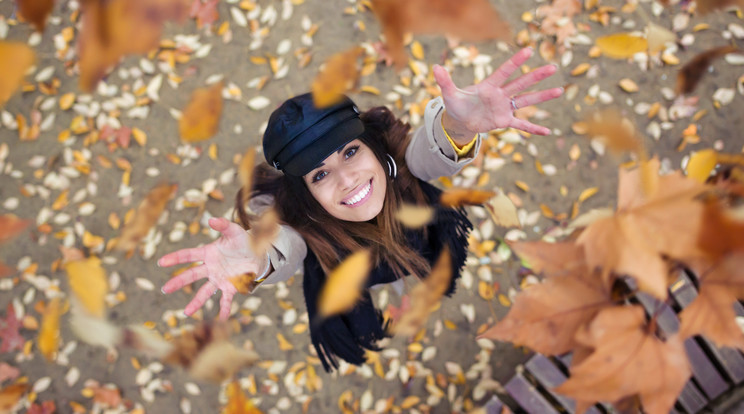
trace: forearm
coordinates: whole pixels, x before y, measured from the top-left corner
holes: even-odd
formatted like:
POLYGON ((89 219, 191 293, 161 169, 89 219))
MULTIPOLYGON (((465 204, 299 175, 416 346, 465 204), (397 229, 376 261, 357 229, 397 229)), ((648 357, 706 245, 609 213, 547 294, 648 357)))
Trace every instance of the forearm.
POLYGON ((470 131, 465 124, 451 117, 445 109, 442 115, 442 126, 450 139, 459 147, 463 147, 472 142, 477 133, 482 131, 470 131))

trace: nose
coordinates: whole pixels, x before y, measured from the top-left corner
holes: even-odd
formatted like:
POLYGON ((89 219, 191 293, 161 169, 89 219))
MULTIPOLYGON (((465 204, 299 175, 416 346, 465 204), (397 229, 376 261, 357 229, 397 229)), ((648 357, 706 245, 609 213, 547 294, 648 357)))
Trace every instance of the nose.
POLYGON ((347 191, 353 189, 357 182, 356 176, 357 174, 353 168, 340 168, 337 172, 337 177, 339 188, 343 191, 347 191))

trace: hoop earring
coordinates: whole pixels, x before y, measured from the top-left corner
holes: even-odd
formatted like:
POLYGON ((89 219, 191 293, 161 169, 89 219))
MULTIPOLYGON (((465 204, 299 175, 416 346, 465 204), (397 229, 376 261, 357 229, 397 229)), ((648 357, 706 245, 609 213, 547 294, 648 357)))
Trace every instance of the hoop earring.
POLYGON ((389 176, 394 180, 397 176, 397 165, 394 159, 390 154, 386 154, 387 160, 386 160, 389 172, 389 176))

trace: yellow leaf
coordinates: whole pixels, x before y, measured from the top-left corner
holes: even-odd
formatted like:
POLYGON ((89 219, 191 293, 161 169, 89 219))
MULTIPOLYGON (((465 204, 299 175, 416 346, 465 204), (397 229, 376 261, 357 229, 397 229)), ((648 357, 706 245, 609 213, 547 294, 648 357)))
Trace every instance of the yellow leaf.
POLYGON ((47 305, 44 310, 38 341, 39 350, 47 360, 53 360, 58 347, 60 333, 59 326, 60 317, 62 310, 61 301, 59 297, 54 297, 47 305))
POLYGON ((628 33, 619 33, 615 34, 597 38, 596 43, 598 47, 602 50, 602 53, 611 58, 620 59, 626 59, 631 57, 636 53, 642 52, 648 50, 648 41, 642 37, 632 35, 628 33))
POLYGON ((286 351, 294 349, 293 345, 280 333, 277 333, 277 339, 279 343, 279 349, 283 351, 286 351))
POLYGON ((71 92, 67 93, 60 97, 59 101, 59 105, 60 109, 65 110, 69 109, 71 107, 75 100, 75 94, 71 92))
POLYGON ((480 205, 496 195, 493 191, 474 190, 462 188, 444 190, 440 197, 440 203, 447 207, 459 207, 465 205, 480 205))
POLYGON ((493 299, 495 295, 495 293, 492 285, 489 283, 485 281, 481 280, 482 281, 479 281, 478 291, 480 296, 485 300, 489 301, 493 299))
POLYGON ((318 305, 318 309, 319 315, 326 317, 345 312, 353 307, 361 296, 361 292, 371 267, 371 253, 367 250, 361 250, 351 254, 330 273, 320 294, 318 305))
POLYGON ((218 156, 218 148, 216 144, 212 143, 208 148, 208 154, 209 158, 213 160, 217 160, 218 156))
POLYGON ((499 294, 498 297, 499 302, 502 306, 507 307, 511 306, 511 301, 503 294, 499 294))
POLYGON ((540 208, 543 215, 547 218, 551 219, 555 218, 555 214, 554 213, 548 206, 544 204, 540 204, 540 208))
POLYGON ((136 127, 132 129, 132 136, 135 140, 140 146, 145 146, 147 142, 147 136, 145 132, 140 129, 136 127))
POLYGON ((420 228, 431 222, 434 216, 434 210, 428 206, 418 206, 404 203, 395 214, 396 219, 401 222, 405 226, 411 228, 420 228))
POLYGON ((0 72, 0 107, 6 102, 22 83, 26 72, 34 63, 36 59, 34 51, 30 47, 23 43, 19 42, 12 42, 0 41, 0 72))
POLYGON ((589 63, 582 63, 578 65, 569 73, 573 76, 579 76, 587 72, 591 66, 589 63))
POLYGON ((364 92, 369 93, 375 95, 380 95, 380 90, 377 88, 373 86, 367 85, 360 87, 361 92, 364 92))
POLYGON ((72 261, 65 264, 64 267, 68 275, 70 287, 75 295, 80 301, 89 314, 99 317, 103 317, 105 308, 105 296, 108 292, 107 278, 99 258, 92 256, 86 259, 72 261))
POLYGON ((358 62, 358 58, 364 53, 364 49, 360 47, 354 47, 346 51, 333 55, 329 59, 325 64, 325 69, 320 73, 316 77, 312 83, 311 89, 315 106, 320 108, 330 106, 336 103, 341 99, 343 94, 355 87, 360 74, 358 62))
POLYGON ((222 91, 223 83, 220 82, 208 88, 201 88, 197 89, 193 92, 189 103, 184 110, 179 122, 179 132, 182 140, 190 143, 197 142, 211 138, 217 132, 223 104, 222 91))
POLYGON ((420 402, 420 397, 413 395, 406 397, 401 404, 400 408, 404 410, 407 410, 412 408, 420 402))
POLYGON ((630 93, 637 92, 639 89, 638 85, 635 82, 628 78, 624 78, 619 81, 619 86, 626 92, 630 93))
POLYGON ((599 191, 598 187, 591 187, 593 188, 588 188, 582 191, 578 198, 578 201, 583 203, 585 201, 594 195, 599 191))
POLYGON ((694 153, 691 155, 688 163, 686 169, 688 177, 689 177, 701 183, 704 183, 710 175, 718 162, 718 154, 713 149, 705 149, 694 153))
POLYGON ((529 187, 525 182, 517 180, 516 182, 515 180, 515 185, 522 190, 526 192, 529 192, 529 187))
POLYGON ((420 353, 423 351, 423 346, 418 342, 413 342, 415 343, 411 343, 408 347, 409 352, 420 353))
POLYGON ((414 58, 419 60, 423 60, 424 58, 424 51, 422 45, 417 41, 413 41, 411 45, 411 52, 414 58))
POLYGON ((495 224, 504 227, 521 227, 516 206, 508 196, 502 192, 500 192, 495 196, 483 204, 490 215, 495 224))

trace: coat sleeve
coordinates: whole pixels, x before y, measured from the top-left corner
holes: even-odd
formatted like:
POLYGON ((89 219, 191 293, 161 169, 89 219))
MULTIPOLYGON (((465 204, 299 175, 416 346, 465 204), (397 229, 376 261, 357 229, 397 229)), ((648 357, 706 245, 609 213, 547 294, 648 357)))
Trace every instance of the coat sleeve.
POLYGON ((475 145, 468 157, 458 157, 448 140, 443 130, 442 123, 442 116, 445 108, 440 96, 427 104, 424 116, 424 125, 418 128, 414 133, 406 151, 405 157, 407 165, 412 174, 421 180, 428 181, 444 176, 450 176, 456 174, 466 165, 471 162, 480 149, 483 134, 478 134, 475 145))
MULTIPOLYGON (((307 252, 307 247, 305 242, 298 232, 288 225, 280 225, 280 230, 269 251, 270 260, 274 270, 269 275, 262 284, 272 284, 287 280, 295 274, 301 267, 307 252)), ((263 195, 251 199, 248 205, 250 211, 256 214, 260 213, 274 204, 274 198, 269 195, 263 195)))

